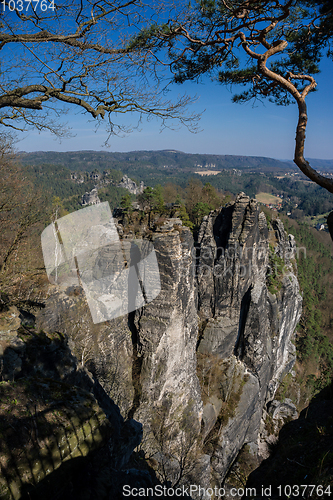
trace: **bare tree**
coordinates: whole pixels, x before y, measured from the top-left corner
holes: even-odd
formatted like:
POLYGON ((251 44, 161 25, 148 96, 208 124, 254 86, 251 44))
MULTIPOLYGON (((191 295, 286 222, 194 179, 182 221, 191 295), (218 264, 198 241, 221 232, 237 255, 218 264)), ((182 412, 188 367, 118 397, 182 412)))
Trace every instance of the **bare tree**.
POLYGON ((29 252, 26 247, 27 237, 31 235, 32 229, 45 218, 45 207, 41 198, 36 192, 25 174, 17 163, 12 146, 13 140, 11 136, 3 134, 0 138, 0 231, 1 235, 0 248, 0 276, 2 288, 8 282, 10 282, 14 275, 18 275, 24 269, 25 274, 37 272, 36 268, 29 268, 29 252), (19 258, 24 265, 15 267, 19 258))
POLYGON ((19 130, 34 128, 38 130, 48 129, 59 136, 66 135, 66 131, 57 120, 71 104, 96 120, 98 125, 105 117, 110 135, 126 128, 116 123, 113 118, 123 113, 136 113, 140 116, 158 116, 164 125, 168 119, 175 120, 190 127, 196 117, 184 115, 184 107, 192 100, 187 97, 180 97, 176 103, 167 99, 150 69, 147 52, 131 45, 130 40, 147 18, 152 19, 158 15, 158 8, 153 9, 152 3, 146 6, 139 0, 89 0, 56 2, 52 0, 4 0, 1 4, 0 43, 1 64, 0 69, 0 124, 19 130))
POLYGON ((197 480, 201 464, 200 460, 201 454, 199 444, 199 428, 192 419, 190 403, 186 408, 181 409, 183 412, 180 417, 173 413, 170 414, 171 402, 165 398, 159 408, 154 407, 150 424, 150 428, 151 432, 146 437, 146 442, 142 444, 145 452, 149 451, 149 458, 159 478, 163 483, 170 482, 174 489, 180 485, 187 485, 192 484, 197 480))

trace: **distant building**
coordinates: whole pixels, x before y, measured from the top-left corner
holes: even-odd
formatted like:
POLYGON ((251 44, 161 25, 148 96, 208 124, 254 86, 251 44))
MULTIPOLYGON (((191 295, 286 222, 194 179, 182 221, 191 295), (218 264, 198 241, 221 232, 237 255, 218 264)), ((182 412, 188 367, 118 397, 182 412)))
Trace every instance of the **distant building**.
POLYGON ((316 225, 316 229, 319 231, 325 230, 325 224, 321 223, 319 223, 316 225))

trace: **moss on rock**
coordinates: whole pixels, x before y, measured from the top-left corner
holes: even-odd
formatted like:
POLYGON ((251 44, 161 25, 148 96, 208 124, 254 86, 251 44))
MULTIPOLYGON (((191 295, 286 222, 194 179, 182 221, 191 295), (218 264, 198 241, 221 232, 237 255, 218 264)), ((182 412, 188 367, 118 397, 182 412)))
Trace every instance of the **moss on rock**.
POLYGON ((85 457, 92 451, 101 446, 112 432, 112 428, 107 418, 91 394, 77 387, 68 385, 51 379, 44 378, 28 378, 13 382, 1 382, 0 387, 0 465, 1 469, 0 482, 1 498, 16 499, 22 498, 22 491, 30 486, 34 487, 49 474, 57 469, 65 462, 77 457, 85 457))

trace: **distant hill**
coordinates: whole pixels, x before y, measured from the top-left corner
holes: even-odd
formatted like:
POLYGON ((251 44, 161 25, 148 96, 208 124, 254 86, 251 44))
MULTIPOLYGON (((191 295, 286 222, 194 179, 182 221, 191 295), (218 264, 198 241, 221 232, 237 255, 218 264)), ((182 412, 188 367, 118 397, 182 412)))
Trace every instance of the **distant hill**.
MULTIPOLYGON (((311 166, 316 169, 325 172, 333 172, 333 160, 317 159, 307 158, 309 159, 307 159, 311 166)), ((284 162, 290 165, 294 163, 293 162, 289 160, 285 160, 284 162)))
POLYGON ((275 159, 262 157, 223 155, 199 154, 192 154, 171 150, 161 151, 136 151, 123 153, 99 151, 53 152, 45 152, 41 151, 32 153, 20 152, 20 158, 23 164, 28 165, 52 164, 60 166, 65 166, 72 171, 86 171, 90 172, 96 169, 103 171, 110 168, 120 170, 125 173, 134 175, 139 178, 142 170, 161 170, 165 173, 175 174, 179 170, 187 173, 208 170, 238 169, 249 172, 282 173, 288 170, 296 170, 296 167, 288 162, 280 161, 275 159))

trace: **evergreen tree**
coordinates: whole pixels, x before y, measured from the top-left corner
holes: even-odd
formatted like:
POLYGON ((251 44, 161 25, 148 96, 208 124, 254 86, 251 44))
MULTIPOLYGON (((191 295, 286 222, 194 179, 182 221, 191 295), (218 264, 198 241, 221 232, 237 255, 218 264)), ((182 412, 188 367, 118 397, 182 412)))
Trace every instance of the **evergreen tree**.
POLYGON ((132 199, 130 193, 126 193, 121 199, 120 205, 122 209, 125 214, 130 214, 132 211, 132 199))
MULTIPOLYGON (((202 76, 207 74, 215 78, 222 84, 229 86, 238 85, 245 87, 244 91, 233 96, 233 101, 242 103, 251 100, 261 100, 266 98, 279 105, 287 105, 293 102, 298 106, 298 118, 294 162, 307 177, 333 194, 333 180, 318 173, 304 157, 305 135, 308 117, 306 99, 308 95, 316 89, 317 83, 314 76, 319 72, 319 63, 324 54, 324 50, 328 48, 327 56, 333 57, 333 53, 330 47, 333 35, 333 23, 332 19, 333 5, 331 0, 235 0, 228 2, 224 0, 201 0, 189 6, 185 14, 160 25, 153 25, 150 30, 145 29, 137 38, 137 42, 141 49, 146 48, 159 54, 163 46, 168 53, 168 63, 173 73, 175 82, 182 83, 189 80, 198 81, 202 76)), ((333 236, 333 212, 327 220, 333 236)))
POLYGON ((121 199, 120 205, 125 215, 127 216, 128 220, 129 221, 130 221, 132 212, 133 212, 132 202, 132 198, 130 194, 131 193, 126 193, 121 199))

